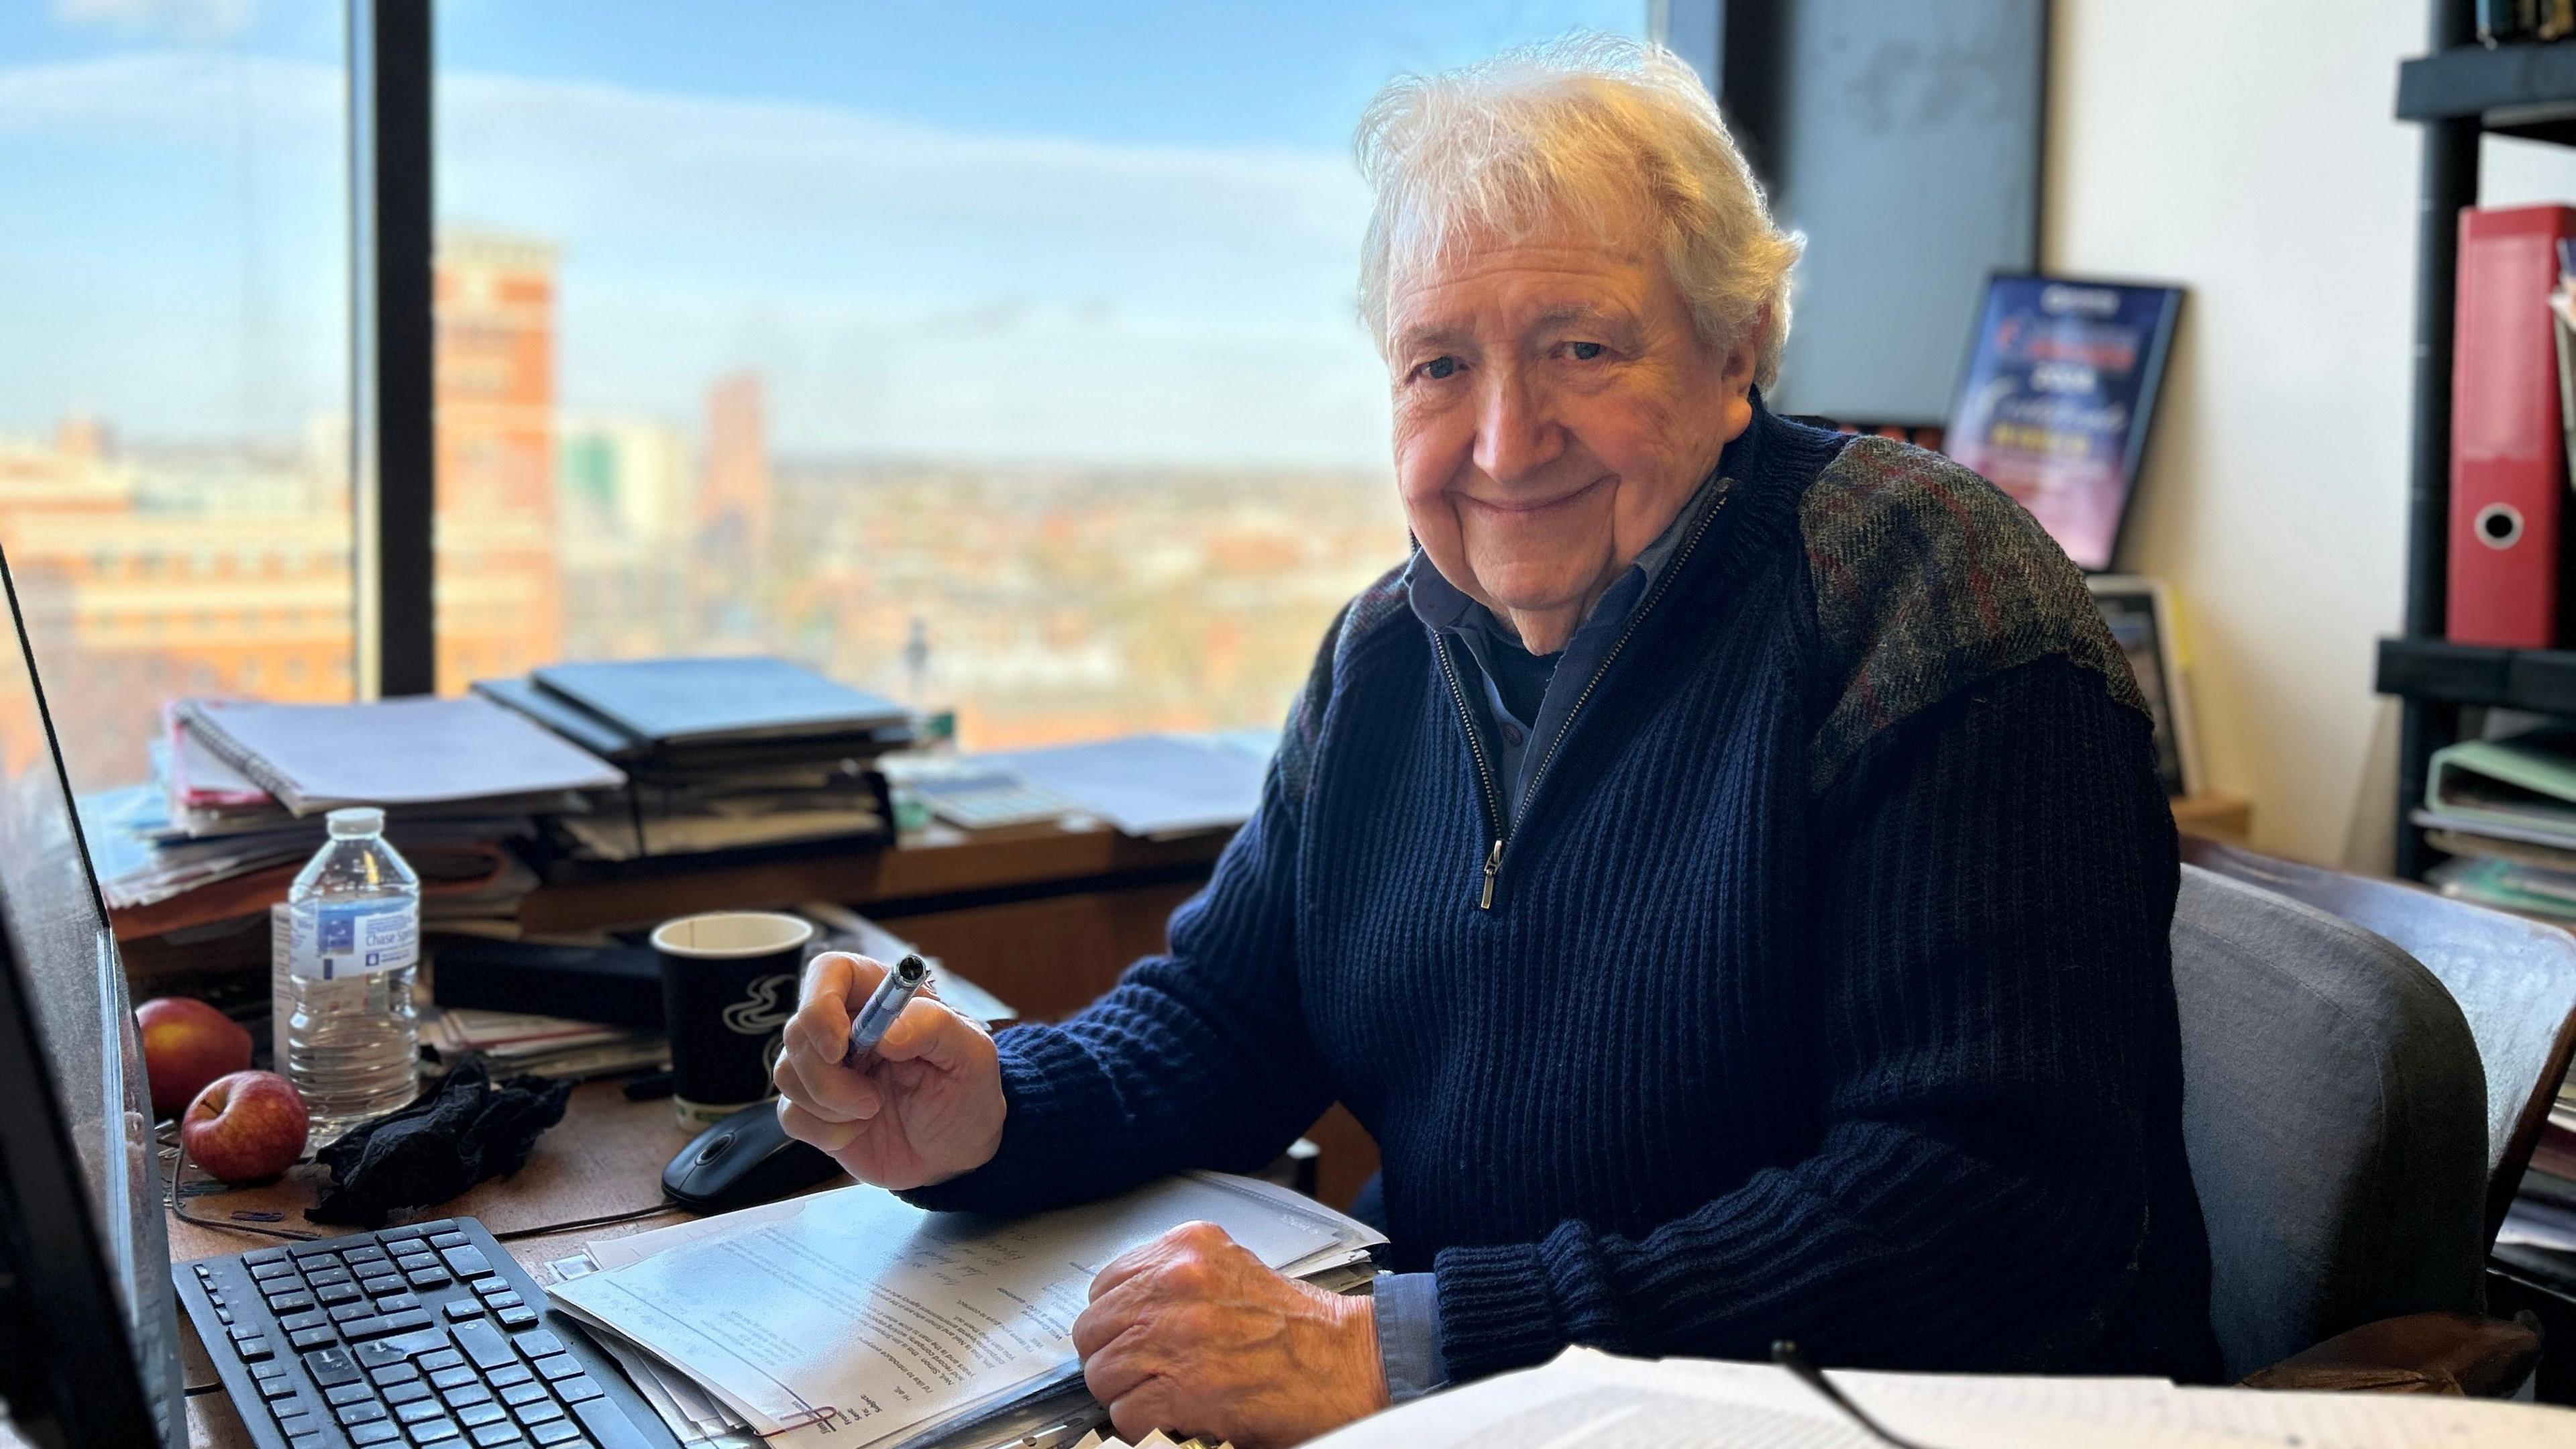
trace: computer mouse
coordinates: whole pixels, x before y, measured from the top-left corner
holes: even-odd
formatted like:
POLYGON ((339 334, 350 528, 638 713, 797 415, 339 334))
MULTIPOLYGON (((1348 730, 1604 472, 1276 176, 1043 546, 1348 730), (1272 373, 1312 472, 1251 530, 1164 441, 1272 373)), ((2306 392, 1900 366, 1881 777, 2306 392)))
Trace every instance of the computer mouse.
POLYGON ((661 1181, 665 1194, 679 1204, 703 1212, 719 1212, 769 1202, 843 1174, 840 1166, 820 1150, 786 1135, 773 1102, 762 1102, 736 1112, 702 1132, 667 1165, 661 1181))

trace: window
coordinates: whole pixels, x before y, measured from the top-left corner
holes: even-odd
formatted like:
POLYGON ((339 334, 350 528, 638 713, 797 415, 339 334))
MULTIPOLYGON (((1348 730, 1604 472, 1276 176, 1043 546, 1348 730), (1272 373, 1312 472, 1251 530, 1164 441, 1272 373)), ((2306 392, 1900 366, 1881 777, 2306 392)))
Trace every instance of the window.
POLYGON ((1389 475, 1385 376, 1353 308, 1356 249, 1367 200, 1346 148, 1361 104, 1395 70, 1443 67, 1576 26, 1642 31, 1643 0, 1294 0, 1199 6, 1022 4, 641 6, 610 0, 526 6, 451 0, 436 9, 437 643, 441 689, 563 658, 763 650, 795 655, 846 681, 957 710, 967 746, 994 747, 1145 729, 1275 726, 1337 604, 1402 556, 1405 535, 1389 475))
POLYGON ((345 445, 349 350, 345 36, 341 10, 328 4, 255 5, 207 0, 56 0, 0 8, 0 330, 0 540, 13 570, 69 765, 81 789, 143 778, 158 702, 189 692, 253 692, 279 698, 346 698, 351 639, 351 530, 345 445), (215 564, 254 549, 287 550, 295 566, 269 574, 215 564), (298 608, 295 631, 254 627, 265 608, 298 608))

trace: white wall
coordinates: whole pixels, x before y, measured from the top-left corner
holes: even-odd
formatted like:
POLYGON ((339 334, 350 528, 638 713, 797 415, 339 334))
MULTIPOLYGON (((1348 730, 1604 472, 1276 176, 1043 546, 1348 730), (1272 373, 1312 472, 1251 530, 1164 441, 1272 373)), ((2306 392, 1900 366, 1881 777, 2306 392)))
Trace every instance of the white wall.
MULTIPOLYGON (((2120 566, 2168 579, 2186 615, 2203 773, 2213 787, 2251 797, 2259 846, 2318 861, 2385 866, 2394 718, 2371 690, 2375 638, 2396 628, 2402 614, 2417 131, 2392 119, 2396 61, 2424 49, 2426 0, 2250 5, 2234 0, 2057 0, 2053 22, 2042 262, 2052 272, 2176 281, 2190 291, 2120 566)), ((2488 203, 2576 198, 2576 150, 2489 141, 2483 192, 2488 203)))

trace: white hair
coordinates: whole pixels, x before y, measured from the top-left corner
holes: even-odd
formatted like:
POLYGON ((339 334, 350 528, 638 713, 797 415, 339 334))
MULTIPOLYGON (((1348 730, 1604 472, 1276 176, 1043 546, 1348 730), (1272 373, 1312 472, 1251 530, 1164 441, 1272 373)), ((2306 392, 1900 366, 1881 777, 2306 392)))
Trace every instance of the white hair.
POLYGON ((1724 350, 1756 338, 1756 383, 1772 386, 1789 325, 1788 274, 1804 243, 1775 226, 1758 182, 1700 78, 1684 61, 1660 46, 1594 33, 1578 33, 1435 75, 1400 74, 1381 90, 1364 111, 1353 142, 1359 163, 1375 197, 1359 270, 1362 313, 1382 353, 1388 345, 1390 276, 1399 268, 1435 259, 1465 231, 1490 230, 1514 237, 1580 217, 1606 229, 1644 210, 1657 230, 1668 274, 1689 302, 1701 341, 1724 350))

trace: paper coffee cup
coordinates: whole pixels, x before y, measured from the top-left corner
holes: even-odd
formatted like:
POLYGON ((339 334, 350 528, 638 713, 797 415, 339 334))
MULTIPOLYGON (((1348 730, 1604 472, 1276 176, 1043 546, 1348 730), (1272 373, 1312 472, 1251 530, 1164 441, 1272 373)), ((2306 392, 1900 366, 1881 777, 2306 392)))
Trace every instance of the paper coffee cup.
POLYGON ((696 1130, 776 1094, 772 1074, 782 1046, 783 1028, 796 1009, 800 974, 816 931, 812 924, 795 916, 765 912, 715 912, 666 921, 652 933, 651 943, 661 961, 661 980, 675 1086, 674 1109, 681 1127, 696 1130))

